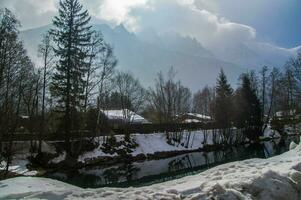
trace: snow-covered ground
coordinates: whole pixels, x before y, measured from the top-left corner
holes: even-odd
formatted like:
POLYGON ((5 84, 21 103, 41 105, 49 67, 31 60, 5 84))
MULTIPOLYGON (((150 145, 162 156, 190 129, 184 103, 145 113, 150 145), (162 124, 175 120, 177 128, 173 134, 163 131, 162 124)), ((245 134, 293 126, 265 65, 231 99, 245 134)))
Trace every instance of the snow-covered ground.
MULTIPOLYGON (((29 161, 25 158, 14 158, 12 162, 9 167, 9 171, 14 173, 17 174, 25 176, 33 176, 37 174, 37 171, 34 170, 30 171, 27 167, 27 166, 29 163, 29 161)), ((4 161, 1 166, 3 166, 4 167, 0 167, 0 170, 4 170, 6 165, 6 164, 4 161)))
POLYGON ((143 187, 136 188, 132 187, 128 188, 112 188, 90 189, 83 189, 50 179, 43 178, 21 177, 5 180, 0 182, 0 198, 6 199, 27 198, 32 199, 36 198, 51 199, 149 199, 216 199, 231 200, 235 199, 248 200, 254 199, 271 200, 297 200, 301 199, 301 144, 290 146, 295 148, 281 155, 266 159, 253 159, 242 161, 234 162, 218 166, 196 175, 189 176, 175 180, 143 187))
MULTIPOLYGON (((153 154, 157 152, 185 151, 196 150, 202 148, 204 144, 213 144, 213 135, 211 131, 207 131, 207 139, 204 138, 204 131, 190 131, 192 132, 185 131, 182 135, 181 142, 176 142, 172 144, 167 144, 166 133, 142 134, 131 134, 131 138, 138 144, 138 147, 134 149, 131 155, 134 156, 141 154, 153 154)), ((102 137, 100 137, 95 139, 99 142, 100 146, 92 151, 85 153, 78 158, 78 161, 83 162, 88 159, 92 159, 100 157, 105 156, 113 157, 117 155, 116 153, 112 154, 108 154, 103 152, 102 147, 102 137)), ((116 136, 117 141, 122 141, 124 136, 120 135, 116 136)), ((221 139, 220 137, 217 137, 217 141, 221 139)), ((119 148, 123 148, 121 145, 119 148)))
POLYGON ((272 130, 270 125, 268 125, 264 130, 263 137, 266 138, 277 138, 281 137, 280 133, 278 131, 274 130, 272 130))
POLYGON ((297 124, 293 126, 289 125, 285 125, 284 128, 284 132, 289 135, 301 134, 301 123, 297 124))
MULTIPOLYGON (((35 170, 29 170, 27 166, 29 163, 28 157, 30 156, 30 142, 14 142, 13 145, 13 152, 14 152, 13 156, 12 161, 9 166, 9 171, 14 173, 17 174, 25 176, 32 176, 37 175, 38 172, 35 170)), ((44 152, 53 153, 55 153, 55 149, 54 146, 47 144, 49 143, 43 142, 42 144, 42 148, 44 152)), ((5 169, 6 163, 3 161, 0 166, 1 171, 5 169)), ((53 161, 57 161, 57 159, 53 161)))
MULTIPOLYGON (((181 133, 181 138, 180 142, 173 142, 173 144, 167 144, 166 133, 140 134, 132 134, 131 137, 138 145, 130 155, 135 156, 142 154, 146 155, 149 154, 154 154, 157 152, 165 152, 184 151, 188 151, 195 150, 203 148, 205 144, 210 145, 214 144, 214 138, 213 130, 207 130, 206 132, 202 130, 196 131, 185 131, 181 133)), ((78 161, 80 162, 84 162, 88 160, 106 156, 111 157, 117 156, 117 153, 112 154, 104 153, 102 149, 102 137, 100 137, 95 139, 99 142, 100 146, 92 151, 84 153, 83 155, 79 156, 78 161)), ((272 130, 269 125, 265 130, 264 134, 262 138, 279 138, 280 134, 276 131, 272 130)), ((215 138, 216 143, 222 143, 222 138, 217 132, 215 138)), ((240 140, 240 134, 234 134, 233 137, 234 137, 233 141, 240 140)), ((116 136, 117 141, 122 141, 124 136, 120 135, 116 136)), ((125 147, 121 146, 117 148, 121 149, 125 147)))

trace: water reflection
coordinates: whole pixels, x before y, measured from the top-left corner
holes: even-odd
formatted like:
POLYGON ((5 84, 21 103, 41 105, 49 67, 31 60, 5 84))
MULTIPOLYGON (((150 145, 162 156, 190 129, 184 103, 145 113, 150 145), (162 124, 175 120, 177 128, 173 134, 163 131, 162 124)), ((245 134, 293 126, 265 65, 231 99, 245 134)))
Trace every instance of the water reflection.
POLYGON ((202 152, 195 152, 158 160, 151 160, 140 162, 135 162, 123 163, 107 167, 99 166, 88 167, 74 171, 50 173, 45 176, 56 179, 85 188, 95 188, 109 186, 118 187, 139 186, 148 185, 154 183, 166 181, 201 172, 214 166, 229 162, 253 158, 265 158, 280 154, 288 150, 291 141, 299 142, 298 137, 290 137, 285 139, 266 142, 259 144, 253 144, 235 147, 220 151, 215 151, 206 153, 202 152))

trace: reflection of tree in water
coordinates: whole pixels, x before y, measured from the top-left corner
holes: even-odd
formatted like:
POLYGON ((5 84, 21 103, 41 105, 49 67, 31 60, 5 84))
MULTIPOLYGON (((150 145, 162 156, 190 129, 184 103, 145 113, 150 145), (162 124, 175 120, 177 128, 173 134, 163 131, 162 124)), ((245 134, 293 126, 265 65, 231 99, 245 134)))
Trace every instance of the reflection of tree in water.
POLYGON ((125 163, 123 164, 105 169, 99 166, 89 167, 78 170, 70 170, 58 173, 49 174, 47 177, 52 178, 66 182, 75 185, 85 188, 93 188, 100 187, 108 185, 116 184, 124 182, 129 182, 133 180, 133 176, 135 176, 140 169, 136 168, 130 163, 125 163))
POLYGON ((136 167, 133 166, 132 163, 125 163, 123 164, 117 168, 111 168, 104 171, 103 174, 104 183, 106 184, 119 183, 125 181, 132 181, 134 176, 135 176, 140 169, 136 167))
POLYGON ((191 162, 189 154, 184 156, 173 160, 168 163, 168 171, 171 172, 178 171, 184 169, 188 169, 193 167, 191 162))

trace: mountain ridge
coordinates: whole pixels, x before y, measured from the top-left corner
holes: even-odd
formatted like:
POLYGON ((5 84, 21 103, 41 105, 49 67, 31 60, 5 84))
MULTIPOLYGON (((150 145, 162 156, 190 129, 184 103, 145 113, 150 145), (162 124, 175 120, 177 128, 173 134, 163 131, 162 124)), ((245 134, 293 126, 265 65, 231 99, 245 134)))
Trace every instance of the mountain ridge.
MULTIPOLYGON (((154 32, 149 34, 143 33, 136 34, 128 31, 122 24, 113 28, 106 24, 93 24, 93 29, 102 32, 105 40, 113 46, 115 54, 119 61, 118 68, 125 71, 130 71, 141 80, 145 87, 153 85, 156 76, 159 71, 166 72, 172 65, 177 72, 177 77, 188 87, 195 91, 206 85, 214 85, 218 74, 222 67, 225 71, 232 85, 236 85, 239 74, 248 70, 247 68, 241 67, 241 63, 229 62, 229 59, 221 59, 213 52, 205 48, 196 39, 175 33, 166 33, 160 35, 154 32), (153 36, 153 39, 148 38, 153 36)), ((37 49, 43 35, 53 25, 47 25, 37 28, 21 31, 21 37, 29 54, 37 65, 39 65, 39 59, 37 56, 37 49)), ((239 52, 239 48, 236 50, 239 52)))

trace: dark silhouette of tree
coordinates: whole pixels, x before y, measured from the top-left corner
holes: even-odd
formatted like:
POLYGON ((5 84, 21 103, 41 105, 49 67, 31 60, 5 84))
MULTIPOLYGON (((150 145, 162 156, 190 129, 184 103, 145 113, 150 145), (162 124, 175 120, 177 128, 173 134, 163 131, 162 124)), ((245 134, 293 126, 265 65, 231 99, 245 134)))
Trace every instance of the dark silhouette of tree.
POLYGON ((217 80, 216 91, 215 112, 214 119, 216 122, 217 127, 219 128, 223 137, 223 139, 224 143, 229 143, 231 138, 231 136, 230 129, 232 125, 233 113, 233 90, 228 82, 225 74, 223 70, 222 69, 217 80))
POLYGON ((87 64, 89 56, 89 49, 92 32, 89 24, 90 18, 87 10, 83 11, 83 7, 78 0, 60 0, 59 14, 53 20, 54 27, 51 31, 56 47, 54 51, 59 60, 59 61, 56 67, 52 81, 51 91, 53 96, 56 97, 59 104, 59 111, 63 112, 63 123, 65 134, 65 146, 67 153, 70 153, 70 131, 73 130, 79 129, 81 126, 80 120, 77 113, 83 109, 85 89, 86 82, 85 77, 87 70, 87 64))
POLYGON ((246 136, 250 139, 255 140, 257 140, 261 133, 263 123, 262 118, 262 109, 260 101, 256 94, 256 88, 252 87, 251 83, 250 76, 249 74, 242 74, 241 79, 242 82, 240 87, 237 90, 235 96, 235 126, 238 128, 244 128, 246 136))

